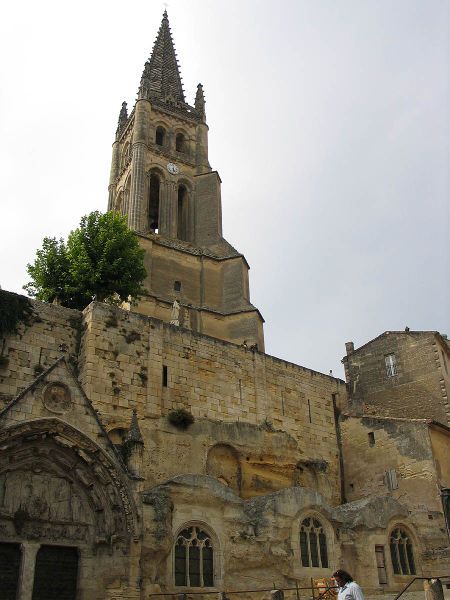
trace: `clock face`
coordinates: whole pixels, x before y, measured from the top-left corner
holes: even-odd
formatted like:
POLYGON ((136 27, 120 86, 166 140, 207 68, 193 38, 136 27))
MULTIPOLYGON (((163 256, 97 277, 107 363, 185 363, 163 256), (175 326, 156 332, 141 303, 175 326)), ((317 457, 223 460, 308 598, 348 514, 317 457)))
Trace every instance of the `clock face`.
POLYGON ((169 162, 167 165, 167 168, 168 172, 174 175, 179 173, 179 169, 178 166, 173 163, 169 162))

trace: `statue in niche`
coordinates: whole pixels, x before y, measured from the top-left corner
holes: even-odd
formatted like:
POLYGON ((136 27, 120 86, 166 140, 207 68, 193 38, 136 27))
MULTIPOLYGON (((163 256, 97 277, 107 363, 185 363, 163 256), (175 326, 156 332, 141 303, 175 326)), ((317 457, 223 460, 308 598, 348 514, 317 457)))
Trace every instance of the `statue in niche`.
POLYGON ((175 299, 173 303, 171 314, 171 318, 170 323, 172 325, 179 326, 180 305, 176 299, 175 299))

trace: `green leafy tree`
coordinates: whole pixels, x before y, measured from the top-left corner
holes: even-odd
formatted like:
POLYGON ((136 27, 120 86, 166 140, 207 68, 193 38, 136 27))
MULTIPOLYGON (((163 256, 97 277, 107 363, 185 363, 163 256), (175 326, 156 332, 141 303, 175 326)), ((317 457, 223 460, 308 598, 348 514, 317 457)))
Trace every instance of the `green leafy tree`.
POLYGON ((60 239, 45 237, 41 249, 37 250, 35 262, 27 265, 27 270, 32 280, 23 287, 27 291, 29 295, 45 302, 53 302, 56 298, 64 305, 70 306, 70 299, 68 295, 70 265, 64 240, 60 239))
POLYGON ((23 287, 31 295, 39 299, 50 302, 56 299, 64 306, 82 309, 95 297, 99 301, 110 299, 116 294, 122 300, 126 300, 129 296, 138 297, 145 292, 142 284, 146 276, 143 260, 145 252, 139 245, 137 236, 127 227, 126 218, 115 212, 100 213, 96 211, 82 218, 79 227, 70 233, 66 246, 62 240, 57 241, 52 238, 45 238, 42 249, 37 251, 37 256, 33 265, 27 265, 27 269, 32 281, 23 287))

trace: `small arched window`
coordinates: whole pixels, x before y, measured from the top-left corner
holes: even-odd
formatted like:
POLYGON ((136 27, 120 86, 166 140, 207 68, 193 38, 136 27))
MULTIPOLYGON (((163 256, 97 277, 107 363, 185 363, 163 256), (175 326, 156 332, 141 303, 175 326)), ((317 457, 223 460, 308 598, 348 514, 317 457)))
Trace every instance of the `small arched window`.
POLYGON ((326 535, 323 527, 320 521, 314 517, 307 517, 302 521, 300 529, 300 540, 301 562, 303 567, 315 567, 328 568, 328 555, 326 535))
POLYGON ((155 143, 160 146, 164 146, 165 136, 165 130, 162 126, 158 126, 156 130, 155 139, 155 143))
POLYGON ((174 563, 175 581, 175 586, 198 587, 210 587, 214 586, 213 544, 210 535, 203 530, 196 526, 191 526, 182 530, 178 535, 174 548, 175 559, 174 563))
POLYGON ((186 148, 185 135, 179 132, 176 136, 176 151, 179 152, 185 152, 186 148))
POLYGON ((413 546, 409 536, 406 531, 401 528, 396 528, 391 532, 390 539, 390 547, 391 557, 394 574, 405 575, 412 575, 416 574, 413 550, 413 546))

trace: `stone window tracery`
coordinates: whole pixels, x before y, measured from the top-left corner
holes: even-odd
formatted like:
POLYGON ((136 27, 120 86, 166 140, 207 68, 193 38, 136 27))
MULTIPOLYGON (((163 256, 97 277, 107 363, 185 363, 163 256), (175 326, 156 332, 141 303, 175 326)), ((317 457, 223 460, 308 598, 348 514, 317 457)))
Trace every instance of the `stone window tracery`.
POLYGON ((326 534, 321 522, 316 517, 307 517, 302 521, 300 529, 300 544, 301 562, 303 567, 315 567, 328 568, 328 552, 326 534))
POLYGON ((175 557, 174 563, 175 581, 175 586, 198 587, 210 587, 214 586, 214 574, 213 543, 210 535, 199 527, 195 526, 191 526, 182 530, 178 535, 175 545, 174 553, 175 557))
POLYGON ((412 575, 416 574, 415 562, 414 560, 413 545, 407 532, 403 528, 398 527, 391 532, 389 543, 390 543, 390 547, 391 557, 394 574, 403 575, 412 575))

